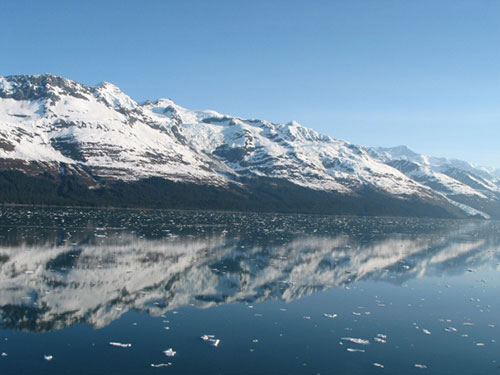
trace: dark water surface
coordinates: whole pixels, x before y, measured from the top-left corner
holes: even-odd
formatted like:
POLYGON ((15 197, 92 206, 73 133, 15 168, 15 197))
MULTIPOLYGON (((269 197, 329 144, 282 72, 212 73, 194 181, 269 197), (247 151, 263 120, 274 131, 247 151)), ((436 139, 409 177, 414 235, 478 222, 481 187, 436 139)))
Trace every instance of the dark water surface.
POLYGON ((500 374, 500 223, 493 221, 461 221, 399 218, 370 218, 121 210, 1 208, 0 223, 0 374, 372 374, 500 374), (206 334, 220 340, 217 348, 199 337, 206 334), (177 353, 171 358, 162 353, 170 348, 177 353))

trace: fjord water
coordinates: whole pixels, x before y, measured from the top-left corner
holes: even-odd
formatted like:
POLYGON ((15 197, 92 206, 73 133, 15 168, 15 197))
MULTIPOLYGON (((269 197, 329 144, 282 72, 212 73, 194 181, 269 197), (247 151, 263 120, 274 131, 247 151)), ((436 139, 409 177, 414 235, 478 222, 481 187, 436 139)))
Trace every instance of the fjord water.
POLYGON ((499 372, 500 287, 500 223, 493 221, 465 221, 401 218, 348 217, 168 211, 2 208, 0 218, 0 374, 165 374, 380 374, 424 373, 443 374, 483 374, 499 372), (221 341, 217 347, 200 339, 206 333, 221 341), (171 358, 162 353, 171 347, 177 353, 171 358))

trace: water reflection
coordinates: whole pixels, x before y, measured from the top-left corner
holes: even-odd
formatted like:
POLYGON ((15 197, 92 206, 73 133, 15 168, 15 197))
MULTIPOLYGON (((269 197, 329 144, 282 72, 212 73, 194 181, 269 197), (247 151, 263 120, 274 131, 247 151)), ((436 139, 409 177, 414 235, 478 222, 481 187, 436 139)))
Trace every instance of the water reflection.
POLYGON ((130 309, 159 315, 186 305, 193 305, 204 308, 219 304, 242 302, 254 303, 270 299, 289 301, 332 287, 343 287, 360 280, 385 281, 398 284, 417 277, 459 274, 482 267, 498 267, 500 238, 497 223, 484 221, 462 222, 413 221, 412 229, 404 222, 395 225, 398 219, 301 218, 279 217, 280 226, 272 231, 274 216, 242 216, 239 223, 245 222, 248 230, 230 231, 236 224, 226 216, 219 217, 219 224, 211 226, 198 223, 195 231, 184 232, 178 229, 181 221, 184 229, 195 222, 189 215, 167 229, 163 228, 161 236, 149 236, 125 226, 115 227, 86 226, 77 230, 73 227, 40 226, 19 236, 5 236, 0 251, 0 308, 3 327, 35 331, 45 331, 62 328, 82 321, 96 327, 106 326, 130 309), (43 232, 41 228, 52 228, 36 243, 32 237, 43 232), (310 227, 296 225, 302 221, 310 227), (339 230, 341 224, 350 230, 339 230), (325 220, 330 227, 321 227, 325 220))

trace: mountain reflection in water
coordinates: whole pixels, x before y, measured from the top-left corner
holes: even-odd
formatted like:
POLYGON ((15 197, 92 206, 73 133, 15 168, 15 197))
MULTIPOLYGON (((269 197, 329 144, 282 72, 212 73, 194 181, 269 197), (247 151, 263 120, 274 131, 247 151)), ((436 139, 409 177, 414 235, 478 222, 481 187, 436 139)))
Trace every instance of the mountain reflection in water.
POLYGON ((498 267, 500 238, 498 222, 484 221, 452 221, 374 218, 347 218, 282 215, 249 215, 194 213, 117 212, 123 222, 100 221, 85 225, 77 224, 82 217, 91 216, 95 219, 104 214, 94 211, 67 212, 45 210, 34 215, 43 219, 35 225, 25 211, 20 214, 13 211, 2 214, 17 218, 16 228, 10 227, 3 222, 0 252, 0 306, 2 327, 34 331, 45 331, 62 328, 82 321, 96 327, 106 326, 130 309, 157 315, 188 305, 205 308, 218 304, 241 302, 257 302, 273 299, 291 301, 312 293, 334 287, 342 287, 361 280, 374 280, 402 284, 407 280, 418 277, 458 274, 482 267, 498 267))

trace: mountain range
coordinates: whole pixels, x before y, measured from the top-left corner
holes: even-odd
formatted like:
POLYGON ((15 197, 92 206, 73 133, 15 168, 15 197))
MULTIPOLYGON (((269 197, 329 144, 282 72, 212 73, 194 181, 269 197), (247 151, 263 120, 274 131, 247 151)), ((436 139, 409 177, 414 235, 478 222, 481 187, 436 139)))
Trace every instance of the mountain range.
POLYGON ((0 77, 0 201, 4 203, 209 209, 347 214, 500 218, 500 171, 476 166, 467 162, 420 155, 403 146, 392 148, 367 148, 320 134, 293 121, 285 124, 222 114, 209 110, 197 111, 186 109, 167 99, 138 103, 107 81, 92 88, 59 76, 44 74, 0 77))

